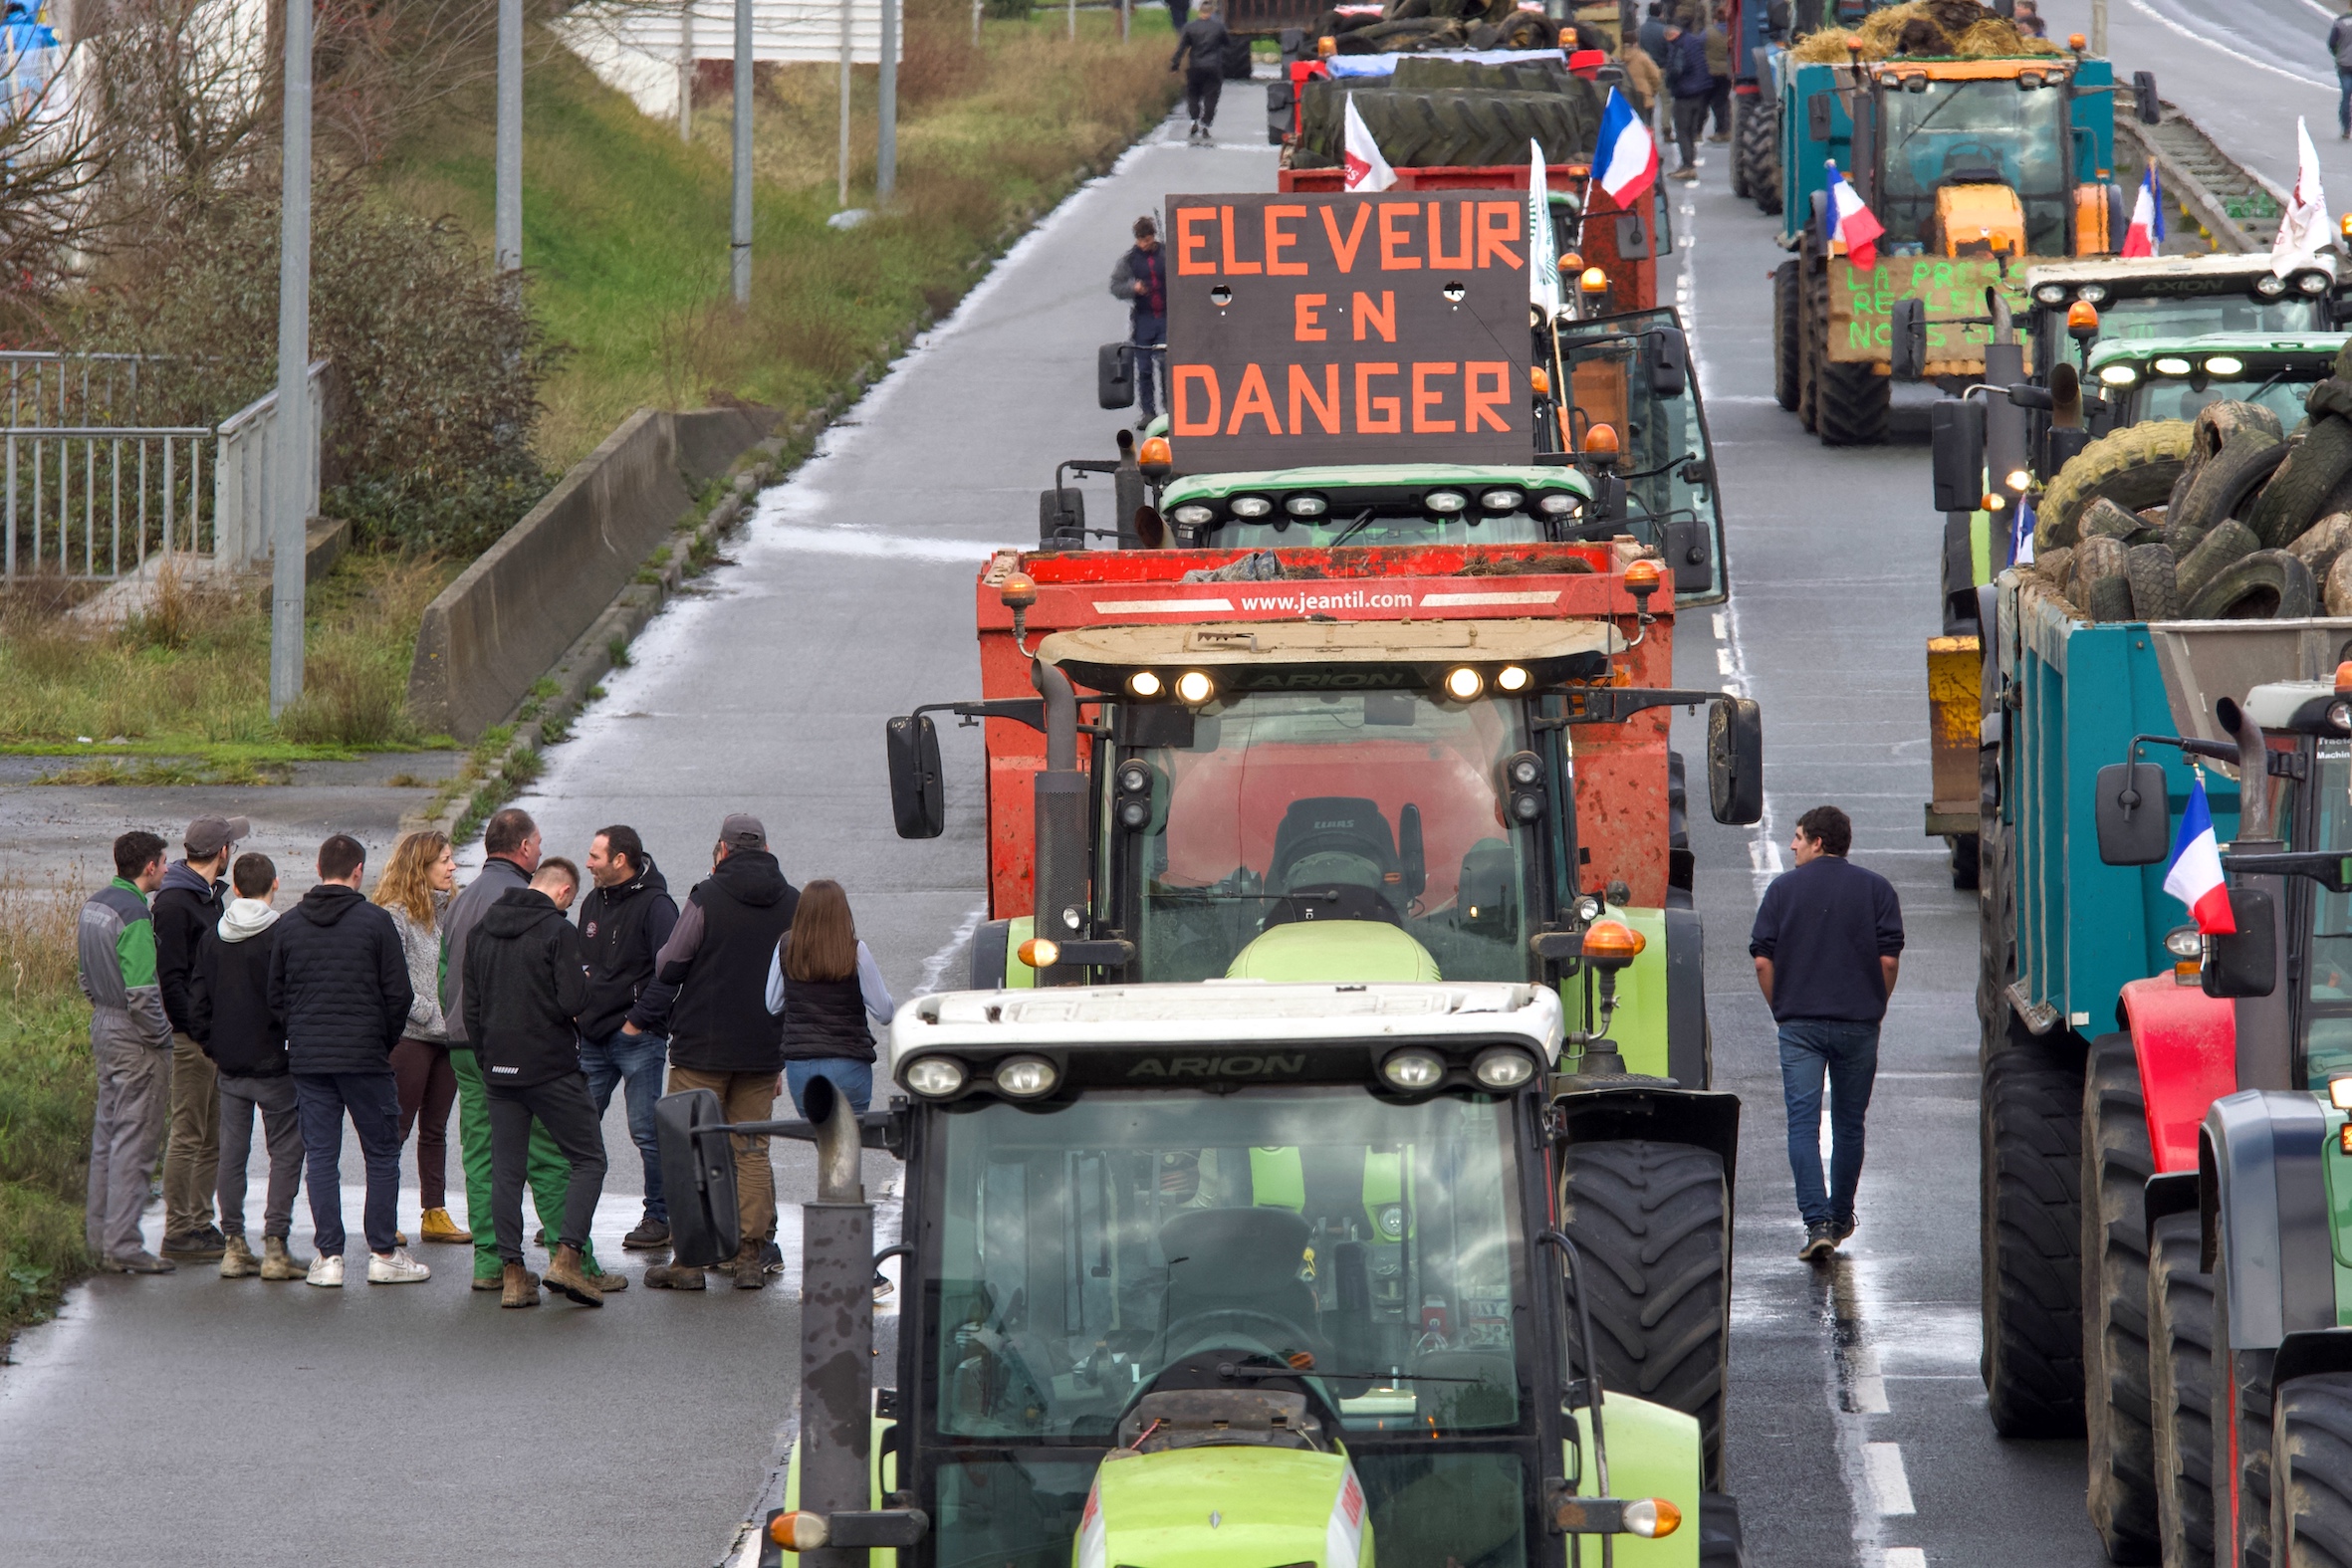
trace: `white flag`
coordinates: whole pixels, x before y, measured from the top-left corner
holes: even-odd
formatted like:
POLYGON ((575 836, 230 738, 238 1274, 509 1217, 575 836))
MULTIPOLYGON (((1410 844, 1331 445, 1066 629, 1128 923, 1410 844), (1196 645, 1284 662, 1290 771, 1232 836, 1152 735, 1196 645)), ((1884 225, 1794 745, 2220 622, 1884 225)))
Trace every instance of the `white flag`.
POLYGON ((1558 315, 1562 306, 1557 247, 1552 226, 1545 161, 1540 143, 1530 138, 1531 155, 1528 202, 1528 228, 1530 239, 1530 301, 1548 320, 1558 315))
POLYGON ((1344 186, 1347 190, 1385 191, 1395 184, 1395 174, 1359 113, 1354 96, 1349 93, 1345 110, 1343 154, 1344 186))
POLYGON ((2316 151, 2302 116, 2298 116, 2298 171, 2287 210, 2282 216, 2271 254, 2271 272, 2281 280, 2297 268, 2312 265, 2332 239, 2326 201, 2322 187, 2316 151))

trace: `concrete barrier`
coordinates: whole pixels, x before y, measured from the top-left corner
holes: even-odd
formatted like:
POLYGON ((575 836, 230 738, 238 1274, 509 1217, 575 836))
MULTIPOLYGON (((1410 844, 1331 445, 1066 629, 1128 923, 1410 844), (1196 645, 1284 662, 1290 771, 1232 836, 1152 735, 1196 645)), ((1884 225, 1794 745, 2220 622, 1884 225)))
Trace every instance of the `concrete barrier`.
POLYGON ((632 415, 427 607, 420 625, 409 685, 409 706, 421 728, 469 741, 513 715, 531 688, 597 619, 686 513, 697 490, 768 434, 777 416, 768 409, 739 407, 675 413, 644 408, 632 415))

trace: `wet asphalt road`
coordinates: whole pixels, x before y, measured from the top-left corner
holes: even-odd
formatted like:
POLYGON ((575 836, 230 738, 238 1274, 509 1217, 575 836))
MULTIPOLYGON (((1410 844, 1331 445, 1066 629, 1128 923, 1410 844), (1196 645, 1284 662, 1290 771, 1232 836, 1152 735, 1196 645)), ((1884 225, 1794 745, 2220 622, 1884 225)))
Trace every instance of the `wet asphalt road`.
MULTIPOLYGON (((1720 1080, 1744 1095, 1729 1466, 1757 1565, 2078 1567, 2103 1561, 2082 1511, 2080 1445, 1999 1443, 1990 1434, 1979 1376, 1973 896, 1951 890, 1941 845, 1919 835, 1928 781, 1922 641, 1934 625, 1936 538, 1918 430, 1882 450, 1824 451, 1769 400, 1767 318, 1772 225, 1725 188, 1722 148, 1711 147, 1697 187, 1672 186, 1682 250, 1660 272, 1691 323, 1731 512, 1732 605, 1677 627, 1678 681, 1750 692, 1765 712, 1767 819, 1755 831, 1693 820, 1720 1080), (1832 1270, 1797 1265, 1772 1032, 1744 952, 1755 903, 1797 813, 1824 799, 1855 815, 1855 858, 1890 875, 1903 896, 1910 946, 1885 1037, 1857 1234, 1832 1270)), ((437 1278, 410 1290, 225 1284, 196 1269, 165 1280, 102 1279, 74 1294, 60 1322, 23 1336, 0 1380, 0 1564, 117 1562, 166 1551, 189 1564, 512 1562, 560 1553, 658 1565, 713 1562, 753 1506, 789 1426, 797 1322, 790 1289, 677 1298, 633 1289, 598 1314, 553 1303, 525 1317, 465 1291, 462 1249, 431 1248, 437 1278)), ((761 812, 793 878, 841 877, 895 991, 957 985, 981 898, 982 806, 974 736, 943 728, 952 803, 945 837, 907 844, 890 833, 878 726, 916 703, 974 695, 971 577, 991 546, 1025 540, 1054 460, 1106 451, 1119 417, 1093 408, 1084 367, 1124 323, 1101 285, 1132 218, 1173 190, 1264 189, 1273 178, 1251 92, 1235 91, 1217 150, 1147 145, 1053 216, 827 439, 818 459, 774 491, 700 590, 658 618, 529 799, 555 851, 579 855, 597 825, 634 822, 681 894, 702 868, 722 813, 761 812)), ((2249 156, 2291 145, 2293 114, 2333 112, 2278 71, 2324 86, 2311 0, 2260 0, 2231 13, 2228 54, 2197 53, 2145 12, 2216 27, 2181 0, 2114 0, 2115 53, 2249 156)), ((610 1266, 636 1214, 637 1175, 616 1106, 606 1131, 615 1159, 595 1233, 610 1266)), ((776 1155, 787 1200, 810 1196, 807 1150, 788 1144, 776 1155)), ((2050 0, 2052 31, 2081 26, 2085 0, 2050 0)))

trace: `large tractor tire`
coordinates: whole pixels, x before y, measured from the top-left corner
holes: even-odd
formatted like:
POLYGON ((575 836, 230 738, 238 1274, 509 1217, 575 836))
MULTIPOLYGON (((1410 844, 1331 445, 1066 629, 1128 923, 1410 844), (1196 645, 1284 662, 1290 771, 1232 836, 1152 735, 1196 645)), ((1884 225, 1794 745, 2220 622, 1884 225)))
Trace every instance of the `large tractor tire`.
POLYGON ((2201 1220, 2196 1214, 2173 1214, 2154 1224, 2148 1265, 2148 1318, 2150 1326, 2150 1395, 2162 1568, 2210 1568, 2214 1561, 2212 1465, 2213 1277, 2201 1269, 2201 1220))
POLYGON ((2318 509, 2352 471, 2352 420, 2321 416, 2313 424, 2261 490, 2246 519, 2266 548, 2284 548, 2323 515, 2318 509))
POLYGON ((2229 1240, 2226 1229, 2218 1238, 2213 1303, 2213 1465, 2216 1548, 2215 1561, 2236 1568, 2269 1568, 2273 1560, 2270 1521, 2272 1482, 2272 1368, 2275 1352, 2265 1349, 2234 1349, 2230 1344, 2227 1280, 2229 1240), (2234 1536, 2237 1547, 2234 1556, 2227 1547, 2234 1536))
POLYGON ((1755 99, 1735 92, 1732 101, 1732 151, 1728 173, 1731 192, 1737 198, 1746 199, 1751 196, 1750 165, 1748 154, 1749 122, 1754 116, 1755 99))
POLYGON ((2202 467, 2179 501, 2168 510, 2166 525, 2208 530, 2236 515, 2266 484, 2293 449, 2287 442, 2271 440, 2256 431, 2243 431, 2231 437, 2202 467))
POLYGON ((1984 1375, 1994 1427, 2004 1438, 2076 1438, 2084 1435, 2080 1212, 2082 1070, 2056 1046, 2028 1039, 1998 1052, 1986 1069, 1981 1092, 1984 1375))
POLYGON ((2089 1513, 2114 1564, 2148 1564, 2158 1562, 2158 1526, 2149 1377, 2148 1272, 2144 1189, 2154 1167, 2136 1055, 2129 1033, 2103 1035, 2090 1044, 2082 1106, 2082 1299, 2089 1513))
POLYGON ((1760 98, 1740 101, 1750 106, 1735 121, 1734 169, 1744 188, 1735 188, 1735 194, 1745 195, 1765 213, 1778 214, 1781 206, 1777 162, 1776 119, 1760 98))
POLYGON ((1825 333, 1827 294, 1825 262, 1807 252, 1801 255, 1798 276, 1798 400, 1795 410, 1803 430, 1811 434, 1817 430, 1819 364, 1819 343, 1825 333))
POLYGON ((1774 397, 1780 407, 1793 413, 1798 407, 1801 385, 1800 285, 1799 262, 1794 258, 1780 262, 1772 274, 1772 361, 1774 397))
POLYGON ((1834 362, 1829 353, 1829 293, 1826 262, 1808 257, 1806 307, 1804 324, 1806 382, 1800 395, 1800 417, 1825 446, 1882 445, 1886 437, 1892 377, 1877 374, 1875 364, 1834 362))
POLYGON ((1728 1368, 1731 1236, 1729 1196, 1721 1157, 1692 1145, 1636 1140, 1603 1140, 1569 1145, 1561 1158, 1560 1228, 1579 1249, 1583 1265, 1569 1292, 1584 1291, 1597 1343, 1592 1352, 1603 1386, 1671 1407, 1699 1420, 1707 1490, 1722 1490, 1724 1418, 1728 1368))
POLYGON ((1990 798, 1999 785, 1999 753, 1995 749, 1980 751, 1980 788, 1987 802, 1980 805, 1978 906, 1980 930, 1980 968, 1976 1010, 1980 1021, 1980 1074, 2007 1043, 2010 1009, 2005 991, 2015 976, 2013 878, 2008 832, 1990 798))
POLYGON ((2352 1374, 2332 1373, 2292 1379, 2278 1391, 2272 1434, 2273 1469, 2270 1528, 2282 1563, 2297 1568, 2352 1568, 2352 1374))
POLYGON ((2045 490, 2037 516, 2035 551, 2074 545, 2078 516, 2093 500, 2104 497, 2131 513, 2166 502, 2188 459, 2192 432, 2189 422, 2173 420, 2135 424, 2091 442, 2063 466, 2045 490))
POLYGON ((1698 1527, 1698 1559, 1700 1568, 1746 1568, 1744 1538, 1737 1499, 1729 1494, 1708 1491, 1701 1494, 1698 1527))

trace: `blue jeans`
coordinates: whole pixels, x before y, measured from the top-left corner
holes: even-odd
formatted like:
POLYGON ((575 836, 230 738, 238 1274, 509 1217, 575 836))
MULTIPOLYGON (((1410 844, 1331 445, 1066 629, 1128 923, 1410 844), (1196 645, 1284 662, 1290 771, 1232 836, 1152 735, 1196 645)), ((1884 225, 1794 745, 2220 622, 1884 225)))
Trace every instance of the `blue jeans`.
POLYGON ((347 1113, 362 1151, 365 1174, 363 1232, 369 1251, 388 1255, 395 1247, 400 1146, 398 1098, 394 1074, 388 1067, 379 1073, 293 1074, 302 1136, 307 1156, 307 1180, 317 1249, 321 1256, 343 1256, 348 1242, 342 1216, 340 1155, 347 1113))
POLYGON ((1131 355, 1133 372, 1140 404, 1142 425, 1149 425, 1157 416, 1164 350, 1146 346, 1165 342, 1166 319, 1137 310, 1131 314, 1130 343, 1139 345, 1138 351, 1131 355))
POLYGON ((1786 1110, 1788 1156, 1799 1211, 1806 1226, 1851 1220, 1864 1156, 1865 1120, 1875 1075, 1880 1023, 1827 1019, 1789 1019, 1778 1023, 1778 1043, 1786 1110), (1819 1146, 1819 1127, 1825 1074, 1829 1085, 1832 1146, 1829 1187, 1825 1193, 1819 1146))
POLYGON ((640 1155, 643 1170, 644 1218, 666 1226, 667 1214, 662 1188, 654 1108, 662 1093, 668 1040, 654 1033, 629 1034, 618 1027, 605 1039, 582 1041, 581 1059, 592 1105, 599 1120, 606 1113, 614 1087, 623 1084, 628 1132, 640 1155))
POLYGON ((844 1057, 788 1061, 785 1067, 787 1086, 796 1112, 806 1119, 804 1097, 807 1084, 820 1077, 830 1080, 838 1093, 846 1097, 855 1113, 863 1115, 869 1107, 872 1089, 873 1063, 844 1057))

